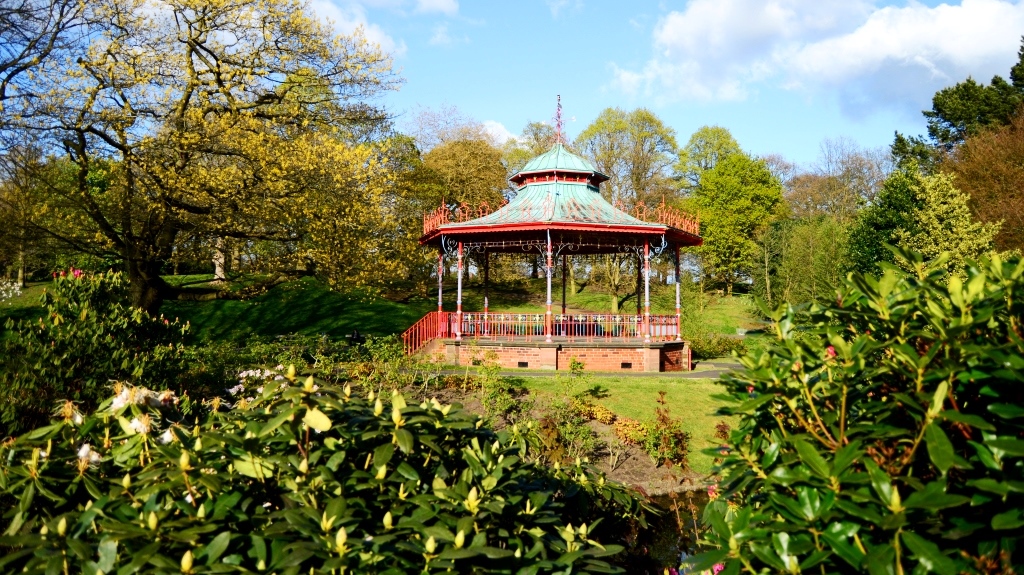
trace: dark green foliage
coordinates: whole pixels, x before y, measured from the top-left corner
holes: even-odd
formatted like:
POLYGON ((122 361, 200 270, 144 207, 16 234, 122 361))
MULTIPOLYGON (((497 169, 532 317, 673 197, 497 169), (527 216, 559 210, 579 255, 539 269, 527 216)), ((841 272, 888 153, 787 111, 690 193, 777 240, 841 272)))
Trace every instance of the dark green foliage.
POLYGON ((743 418, 730 439, 731 452, 720 468, 722 496, 704 512, 713 549, 696 560, 698 570, 725 561, 726 572, 793 573, 1007 573, 1022 562, 1024 528, 1024 346, 1024 259, 984 261, 968 270, 965 280, 945 273, 941 262, 925 263, 920 256, 902 252, 911 275, 888 267, 881 278, 854 273, 833 304, 812 306, 803 313, 791 307, 774 312, 778 342, 771 349, 741 357, 745 369, 724 381, 733 405, 722 412, 743 418))
MULTIPOLYGON (((69 399, 80 403, 82 409, 91 410, 109 390, 111 380, 126 381, 141 385, 166 387, 183 392, 177 376, 190 368, 181 342, 187 328, 176 321, 150 317, 143 311, 127 306, 127 280, 119 273, 82 274, 79 269, 61 273, 43 296, 44 316, 37 321, 8 321, 6 327, 12 334, 0 346, 0 436, 20 432, 45 422, 60 401, 69 399)), ((194 384, 194 378, 183 379, 194 384)))
POLYGON ((928 121, 928 132, 932 139, 940 146, 948 148, 960 143, 968 136, 986 127, 1006 124, 1024 101, 1022 91, 999 76, 995 76, 988 86, 975 82, 971 77, 953 86, 942 89, 934 95, 932 110, 923 112, 928 121))
POLYGON ((886 245, 895 245, 898 231, 902 230, 912 235, 916 232, 917 225, 912 217, 915 209, 920 208, 920 202, 916 197, 914 187, 918 184, 917 169, 912 167, 895 171, 886 180, 874 204, 861 211, 856 222, 850 232, 849 249, 849 258, 854 270, 864 273, 878 273, 880 264, 884 262, 890 263, 894 262, 894 255, 886 245))
POLYGON ((690 441, 690 434, 683 429, 681 420, 671 418, 665 399, 666 392, 661 391, 657 400, 658 405, 655 409, 655 421, 645 425, 646 434, 643 439, 642 447, 657 465, 685 465, 690 441))
POLYGON ((915 167, 924 173, 929 174, 933 172, 937 156, 936 149, 919 136, 906 136, 896 131, 893 142, 890 146, 890 153, 897 168, 906 170, 915 167))
POLYGON ((192 421, 178 426, 172 396, 124 388, 118 398, 82 420, 70 411, 67 418, 18 438, 0 448, 0 492, 17 502, 7 513, 0 570, 4 572, 81 570, 85 572, 192 573, 265 572, 283 573, 386 573, 441 572, 479 573, 598 572, 616 571, 602 559, 620 552, 618 542, 636 521, 643 525, 644 506, 630 492, 579 465, 553 469, 525 462, 531 448, 517 427, 495 434, 467 411, 433 402, 407 406, 401 395, 360 397, 310 378, 299 385, 291 375, 283 381, 268 381, 259 395, 226 411, 215 402, 192 421))

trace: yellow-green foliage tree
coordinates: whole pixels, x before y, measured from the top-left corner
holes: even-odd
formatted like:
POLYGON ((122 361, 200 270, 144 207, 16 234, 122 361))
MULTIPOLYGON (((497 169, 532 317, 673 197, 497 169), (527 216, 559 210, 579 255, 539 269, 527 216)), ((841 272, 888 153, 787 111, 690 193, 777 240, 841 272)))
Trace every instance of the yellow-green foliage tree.
POLYGON ((776 177, 772 175, 764 161, 752 158, 744 153, 732 153, 717 161, 714 167, 701 173, 699 183, 692 197, 701 217, 701 234, 705 242, 697 251, 701 259, 704 274, 722 283, 730 295, 734 283, 747 273, 750 262, 756 260, 758 248, 755 236, 775 219, 782 206, 782 186, 776 177))
POLYGON ((130 281, 132 304, 154 313, 166 298, 222 298, 227 292, 199 292, 170 286, 159 277, 179 234, 288 243, 292 261, 280 265, 295 270, 295 258, 355 281, 366 281, 375 265, 386 261, 393 238, 388 198, 394 192, 387 146, 375 135, 385 119, 383 113, 365 103, 367 98, 395 85, 389 58, 360 35, 338 36, 312 16, 306 4, 297 0, 102 0, 89 3, 85 31, 68 50, 37 65, 32 94, 7 103, 18 110, 12 129, 46 135, 50 152, 68 167, 47 183, 49 202, 61 215, 48 231, 83 249, 122 260, 130 281))

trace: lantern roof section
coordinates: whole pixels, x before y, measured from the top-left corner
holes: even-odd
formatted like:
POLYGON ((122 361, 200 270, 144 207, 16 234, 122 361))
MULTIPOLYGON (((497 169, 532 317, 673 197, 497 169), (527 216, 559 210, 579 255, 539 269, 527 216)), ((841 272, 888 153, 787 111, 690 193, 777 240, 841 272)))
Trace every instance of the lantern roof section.
POLYGON ((575 173, 588 174, 591 183, 597 185, 608 180, 607 176, 597 171, 593 164, 587 160, 569 151, 562 142, 557 142, 550 150, 532 159, 509 180, 518 185, 523 185, 529 176, 540 174, 575 173))

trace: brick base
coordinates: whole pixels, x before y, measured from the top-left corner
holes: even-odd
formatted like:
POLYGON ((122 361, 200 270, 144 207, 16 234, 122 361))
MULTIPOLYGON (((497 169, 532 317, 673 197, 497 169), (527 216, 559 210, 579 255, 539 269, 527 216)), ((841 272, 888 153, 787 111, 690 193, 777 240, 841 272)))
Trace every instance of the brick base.
POLYGON ((443 344, 447 361, 459 365, 469 365, 483 358, 486 353, 494 352, 501 367, 509 369, 525 368, 534 369, 568 370, 573 357, 583 362, 587 370, 596 371, 650 372, 671 371, 689 371, 691 367, 691 354, 688 342, 661 342, 644 344, 612 343, 535 343, 480 341, 474 342, 445 340, 443 344))

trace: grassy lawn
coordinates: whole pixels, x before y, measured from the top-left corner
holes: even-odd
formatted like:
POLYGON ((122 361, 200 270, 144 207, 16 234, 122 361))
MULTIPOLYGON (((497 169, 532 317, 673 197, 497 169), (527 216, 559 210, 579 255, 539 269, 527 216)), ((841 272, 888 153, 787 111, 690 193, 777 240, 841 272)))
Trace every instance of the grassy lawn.
MULTIPOLYGON (((685 379, 600 376, 592 379, 592 384, 598 387, 599 395, 595 401, 607 407, 617 415, 644 421, 653 420, 660 391, 666 391, 666 404, 672 417, 681 419, 685 428, 691 435, 692 441, 689 461, 692 468, 702 474, 710 472, 713 458, 700 452, 704 449, 720 444, 714 438, 715 425, 722 420, 734 426, 736 422, 731 418, 713 415, 723 403, 710 397, 725 391, 714 379, 685 379)), ((528 390, 541 396, 553 397, 561 393, 561 387, 557 378, 553 376, 549 378, 537 377, 524 377, 519 380, 528 390)))

